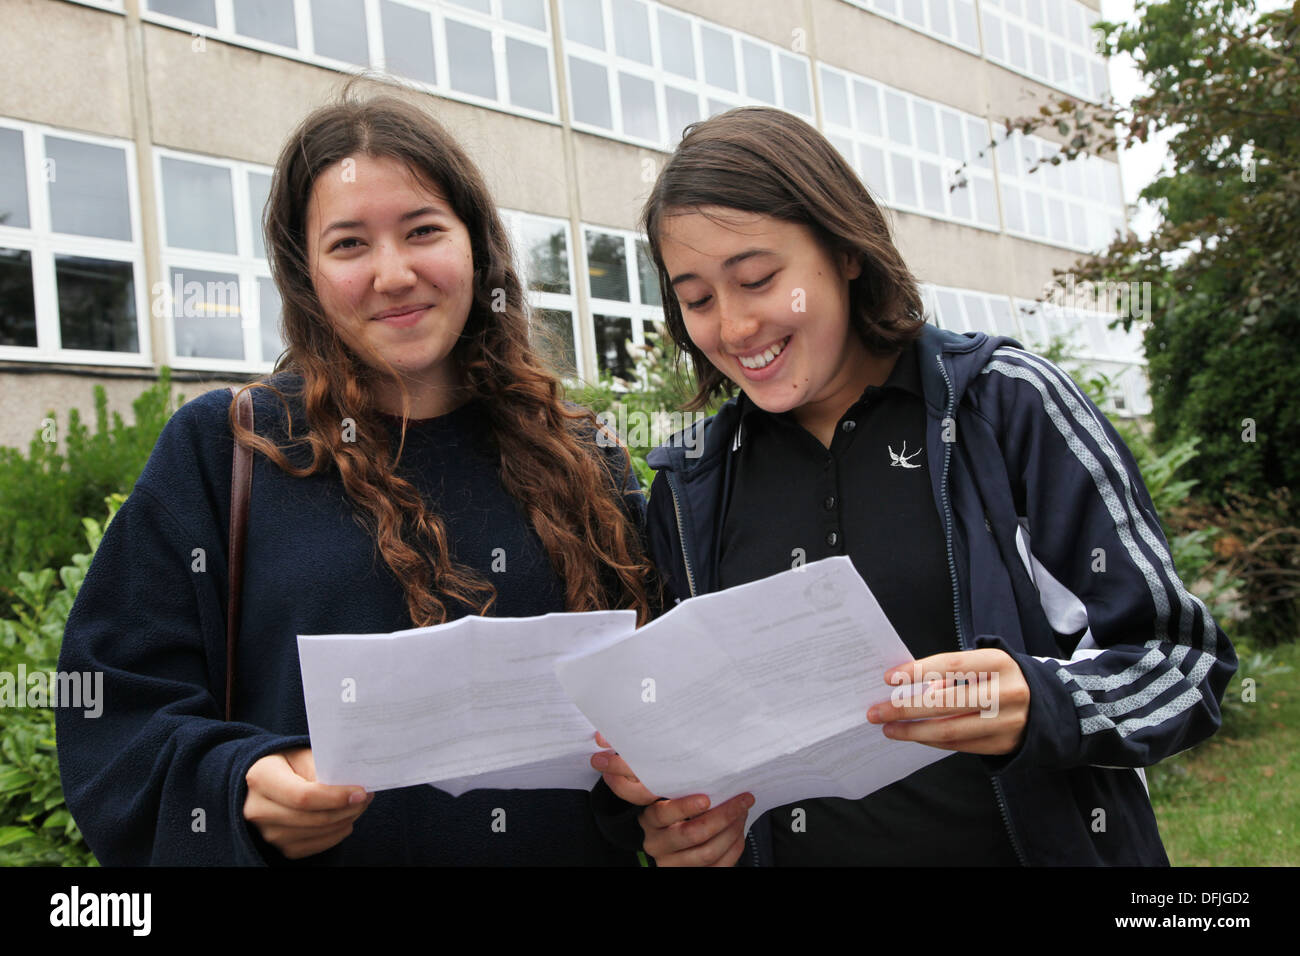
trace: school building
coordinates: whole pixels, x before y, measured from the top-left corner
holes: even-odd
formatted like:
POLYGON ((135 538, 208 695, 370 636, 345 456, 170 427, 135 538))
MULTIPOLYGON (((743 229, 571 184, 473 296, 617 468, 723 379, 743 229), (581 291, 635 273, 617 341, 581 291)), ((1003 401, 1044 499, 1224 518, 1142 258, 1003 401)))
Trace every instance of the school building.
POLYGON ((1074 355, 1110 375, 1115 384, 1108 411, 1125 416, 1148 411, 1140 332, 1107 328, 1110 315, 1142 305, 1126 288, 1098 296, 1058 282, 1053 305, 1036 305, 1060 270, 1101 247, 1126 223, 1119 169, 1113 156, 1027 169, 1060 147, 1055 129, 987 149, 1007 118, 1031 114, 1052 94, 1096 101, 1107 91, 1106 63, 1092 48, 1099 0, 79 0, 2 0, 0 20, 0 445, 25 446, 50 410, 90 409, 92 384, 104 384, 113 409, 123 411, 165 364, 189 395, 268 372, 280 351, 279 304, 265 256, 259 222, 277 152, 293 127, 359 69, 384 70, 412 87, 479 163, 513 233, 536 319, 559 335, 558 360, 578 377, 630 373, 636 350, 661 316, 659 293, 635 220, 651 183, 687 124, 739 104, 770 104, 802 116, 825 132, 890 210, 902 254, 923 283, 930 319, 943 327, 1012 334, 1032 349, 1067 334, 1074 355))

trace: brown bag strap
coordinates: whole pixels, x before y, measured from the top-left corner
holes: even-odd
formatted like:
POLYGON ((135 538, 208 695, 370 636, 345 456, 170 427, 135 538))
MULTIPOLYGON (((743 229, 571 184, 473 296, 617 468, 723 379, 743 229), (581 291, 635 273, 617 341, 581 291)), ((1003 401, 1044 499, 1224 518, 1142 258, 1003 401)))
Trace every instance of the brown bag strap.
MULTIPOLYGON (((243 563, 252 474, 252 451, 237 441, 234 446, 231 477, 231 501, 228 556, 227 658, 225 698, 225 720, 232 720, 236 644, 239 631, 243 575, 243 563)), ((237 420, 242 427, 252 430, 254 423, 251 391, 234 386, 229 386, 236 409, 237 420)))

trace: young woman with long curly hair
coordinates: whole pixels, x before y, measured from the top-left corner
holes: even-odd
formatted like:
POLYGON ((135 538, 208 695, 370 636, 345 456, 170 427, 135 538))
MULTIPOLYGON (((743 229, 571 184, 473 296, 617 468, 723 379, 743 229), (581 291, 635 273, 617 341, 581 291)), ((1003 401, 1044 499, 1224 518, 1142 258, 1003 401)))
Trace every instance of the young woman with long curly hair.
POLYGON ((392 94, 356 100, 345 90, 339 102, 311 113, 288 139, 276 165, 264 223, 271 271, 282 299, 285 351, 271 376, 252 385, 255 428, 242 428, 224 388, 188 401, 169 422, 141 478, 108 529, 68 622, 61 664, 64 670, 105 672, 103 715, 59 711, 59 755, 67 803, 93 851, 103 864, 636 863, 599 836, 584 793, 576 790, 474 791, 455 798, 426 785, 374 793, 315 781, 296 646, 297 634, 386 632, 478 614, 524 615, 629 607, 648 618, 647 565, 638 527, 644 506, 624 450, 597 446, 592 413, 564 403, 560 384, 530 347, 527 309, 505 229, 480 173, 451 137, 423 110, 392 94), (222 721, 231 462, 236 441, 255 453, 231 722, 222 721), (491 827, 497 809, 508 812, 506 833, 491 827))

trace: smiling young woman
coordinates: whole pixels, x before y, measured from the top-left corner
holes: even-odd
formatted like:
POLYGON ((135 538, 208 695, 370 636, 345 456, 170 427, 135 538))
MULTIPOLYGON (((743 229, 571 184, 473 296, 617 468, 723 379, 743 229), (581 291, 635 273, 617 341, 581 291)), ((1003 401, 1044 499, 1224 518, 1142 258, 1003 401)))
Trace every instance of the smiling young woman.
MULTIPOLYGON (((1009 340, 942 331, 924 322, 917 284, 894 245, 882 209, 827 139, 795 115, 747 107, 692 125, 660 175, 644 208, 644 226, 659 274, 669 333, 696 373, 696 408, 719 393, 735 394, 714 416, 653 452, 648 528, 652 556, 677 599, 749 582, 822 557, 848 555, 916 660, 901 679, 976 673, 996 702, 981 712, 951 683, 908 704, 883 703, 862 714, 864 730, 951 751, 952 755, 860 800, 810 799, 768 812, 743 836, 750 795, 739 794, 710 809, 703 795, 660 801, 613 752, 592 757, 605 776, 596 796, 606 831, 667 865, 825 865, 1167 864, 1139 768, 1202 740, 1219 726, 1219 701, 1237 663, 1232 648, 1201 602, 1183 587, 1133 459, 1105 418, 1064 372, 1009 340)), ((897 684, 881 673, 880 699, 897 684)))
POLYGON ((265 218, 266 248, 281 299, 286 350, 273 375, 252 385, 256 430, 239 425, 225 389, 186 402, 167 425, 135 490, 108 528, 69 619, 60 663, 66 670, 104 672, 107 704, 97 720, 69 710, 58 714, 59 762, 68 806, 97 858, 105 864, 629 864, 637 859, 607 842, 597 830, 585 792, 574 791, 474 791, 456 798, 426 785, 366 795, 358 788, 316 782, 295 643, 299 634, 391 632, 477 613, 521 617, 556 612, 629 607, 649 616, 648 573, 640 532, 644 504, 623 449, 598 447, 594 415, 562 402, 560 384, 530 349, 528 316, 505 229, 477 168, 426 112, 392 95, 353 100, 346 89, 340 102, 314 112, 289 136, 276 165, 265 218), (255 451, 235 677, 234 720, 221 720, 233 446, 237 442, 255 451), (503 833, 492 825, 503 811, 509 822, 503 833))

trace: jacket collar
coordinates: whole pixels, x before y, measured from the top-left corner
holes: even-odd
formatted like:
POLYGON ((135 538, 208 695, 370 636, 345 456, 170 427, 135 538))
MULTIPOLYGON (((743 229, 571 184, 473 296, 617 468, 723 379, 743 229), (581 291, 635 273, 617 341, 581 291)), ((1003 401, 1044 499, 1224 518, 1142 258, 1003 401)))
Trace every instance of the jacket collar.
MULTIPOLYGON (((989 361, 994 350, 1005 345, 1020 347, 1016 341, 1005 337, 991 337, 982 332, 958 333, 926 323, 914 345, 918 354, 923 393, 929 414, 939 418, 956 406, 972 381, 989 361), (954 395, 949 397, 949 379, 954 395)), ((733 397, 724 404, 716 414, 675 434, 646 457, 652 469, 674 471, 689 482, 695 475, 710 472, 743 436, 737 432, 740 416, 738 397, 733 397)))

